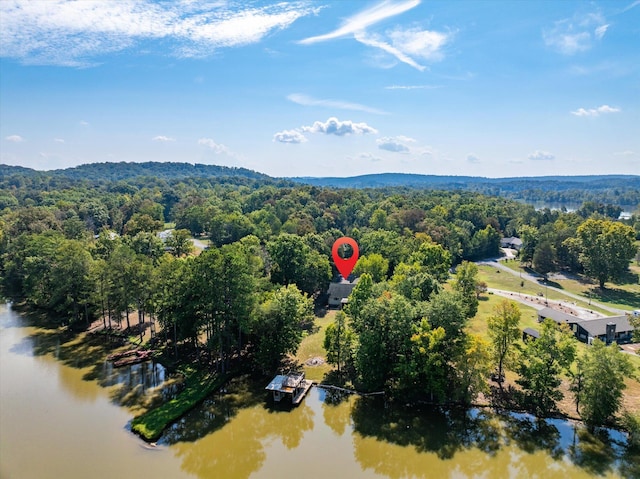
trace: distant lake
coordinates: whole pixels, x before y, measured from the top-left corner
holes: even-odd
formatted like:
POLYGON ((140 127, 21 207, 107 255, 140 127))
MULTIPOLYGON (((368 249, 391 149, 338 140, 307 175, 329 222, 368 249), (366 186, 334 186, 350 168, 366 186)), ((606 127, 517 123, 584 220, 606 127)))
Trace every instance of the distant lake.
MULTIPOLYGON (((531 204, 537 211, 547 208, 551 210, 562 210, 563 208, 568 212, 574 212, 578 210, 583 205, 580 203, 565 203, 543 202, 535 202, 521 201, 527 204, 531 204)), ((620 205, 623 211, 621 213, 619 219, 630 219, 633 213, 637 208, 632 205, 620 205)))

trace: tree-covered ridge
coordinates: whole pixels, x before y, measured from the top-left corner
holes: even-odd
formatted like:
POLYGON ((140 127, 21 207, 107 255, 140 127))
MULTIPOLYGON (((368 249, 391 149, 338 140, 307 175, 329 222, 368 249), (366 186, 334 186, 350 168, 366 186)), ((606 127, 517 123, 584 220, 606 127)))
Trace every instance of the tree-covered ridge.
POLYGON ((0 165, 0 184, 33 184, 58 186, 79 181, 95 185, 107 182, 137 180, 154 178, 167 181, 194 179, 223 179, 238 184, 248 184, 253 181, 280 185, 306 184, 321 187, 344 188, 383 188, 401 191, 416 189, 428 189, 454 191, 470 191, 535 203, 543 203, 577 205, 587 201, 618 206, 633 210, 640 204, 640 176, 628 175, 560 176, 551 176, 512 178, 494 178, 459 176, 445 176, 393 173, 374 174, 343 178, 273 178, 261 173, 243 168, 173 162, 121 162, 87 164, 76 167, 42 172, 23 167, 0 165))

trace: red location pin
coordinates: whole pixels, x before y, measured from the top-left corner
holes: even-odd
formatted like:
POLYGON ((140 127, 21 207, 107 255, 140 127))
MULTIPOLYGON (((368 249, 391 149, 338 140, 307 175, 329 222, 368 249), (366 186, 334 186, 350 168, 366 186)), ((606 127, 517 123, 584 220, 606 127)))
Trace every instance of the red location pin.
POLYGON ((359 257, 359 249, 355 240, 349 237, 342 237, 335 241, 332 248, 332 256, 335 264, 338 270, 344 279, 347 279, 351 273, 359 257), (350 245, 354 253, 348 258, 342 258, 338 253, 339 247, 343 245, 343 244, 350 245))

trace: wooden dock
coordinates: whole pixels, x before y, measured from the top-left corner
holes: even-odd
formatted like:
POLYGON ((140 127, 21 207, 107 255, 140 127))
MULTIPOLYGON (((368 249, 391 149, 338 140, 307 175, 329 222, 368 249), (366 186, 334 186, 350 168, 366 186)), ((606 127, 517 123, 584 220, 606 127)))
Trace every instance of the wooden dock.
POLYGON ((292 397, 292 403, 294 406, 299 404, 310 389, 313 385, 313 381, 304 379, 304 385, 301 384, 296 395, 292 397))

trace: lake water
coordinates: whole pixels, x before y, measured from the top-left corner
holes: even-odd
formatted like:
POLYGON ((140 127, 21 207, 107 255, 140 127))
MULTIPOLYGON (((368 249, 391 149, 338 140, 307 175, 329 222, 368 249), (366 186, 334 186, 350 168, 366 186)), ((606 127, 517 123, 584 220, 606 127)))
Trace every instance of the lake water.
POLYGON ((640 474, 639 458, 625 452, 624 435, 611 431, 596 438, 564 421, 535 421, 527 415, 513 414, 500 417, 477 410, 462 413, 385 407, 381 402, 353 397, 337 398, 315 387, 299 407, 290 411, 267 404, 263 389, 246 381, 235 381, 169 429, 153 449, 127 430, 138 404, 153 393, 165 380, 163 367, 151 363, 115 370, 103 360, 104 352, 97 344, 77 342, 56 332, 30 327, 27 319, 0 304, 0 479, 92 478, 344 478, 378 477, 389 478, 509 478, 632 477, 640 474))

